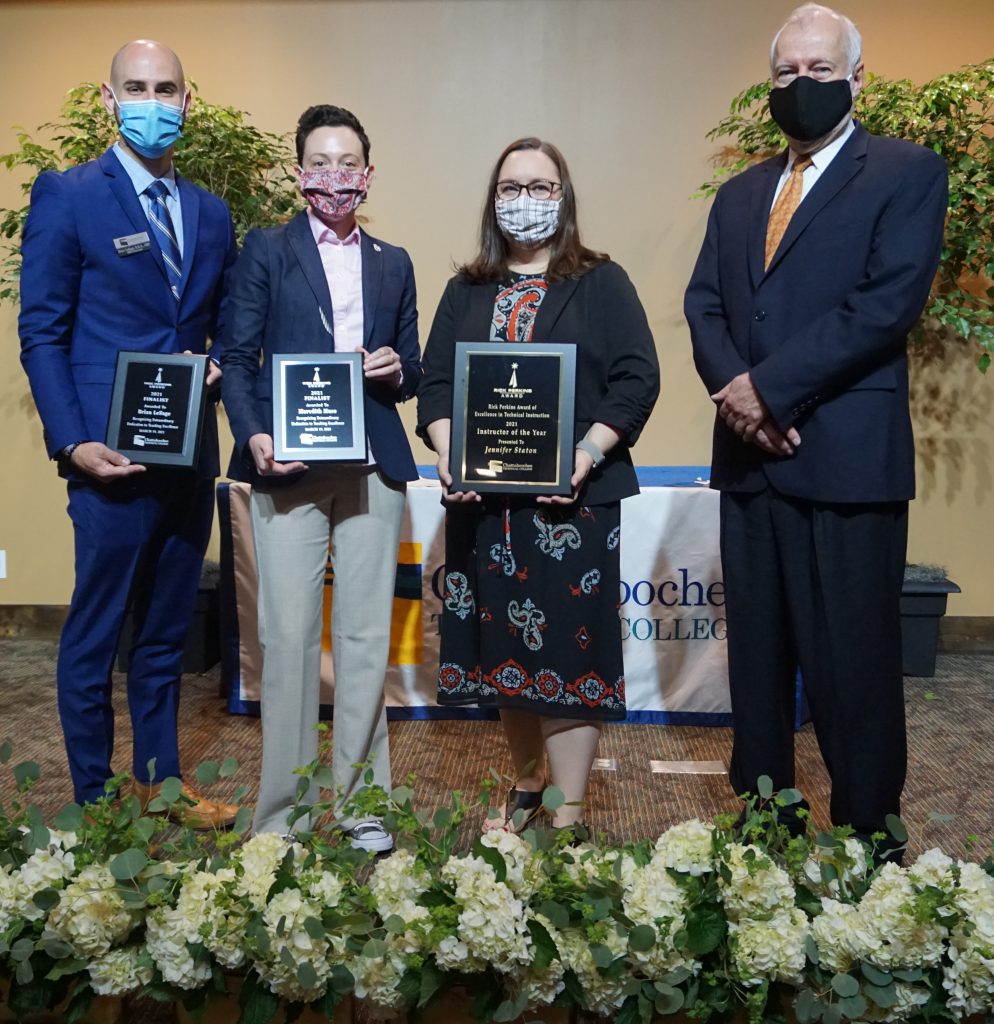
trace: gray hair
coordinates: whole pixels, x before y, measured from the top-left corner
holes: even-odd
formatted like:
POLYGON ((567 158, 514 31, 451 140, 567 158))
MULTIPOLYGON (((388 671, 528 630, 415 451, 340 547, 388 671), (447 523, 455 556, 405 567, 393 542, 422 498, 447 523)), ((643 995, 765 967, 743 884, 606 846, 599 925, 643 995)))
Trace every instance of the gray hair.
POLYGON ((845 49, 851 73, 859 64, 862 56, 862 40, 861 35, 853 21, 846 16, 826 6, 812 2, 801 4, 792 12, 773 38, 770 49, 770 63, 771 71, 775 69, 777 46, 783 31, 790 25, 805 21, 812 15, 823 14, 837 19, 843 28, 845 49))

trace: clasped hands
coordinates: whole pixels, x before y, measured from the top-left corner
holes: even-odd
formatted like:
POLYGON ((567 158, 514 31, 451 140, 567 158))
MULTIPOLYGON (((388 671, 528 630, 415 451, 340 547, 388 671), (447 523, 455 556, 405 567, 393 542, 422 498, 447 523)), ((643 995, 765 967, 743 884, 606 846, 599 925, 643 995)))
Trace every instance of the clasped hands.
POLYGON ((717 406, 718 414, 727 426, 737 434, 744 443, 750 443, 771 455, 791 455, 801 442, 800 433, 792 426, 783 432, 772 418, 766 405, 753 383, 749 374, 745 372, 735 377, 721 390, 710 396, 717 406))

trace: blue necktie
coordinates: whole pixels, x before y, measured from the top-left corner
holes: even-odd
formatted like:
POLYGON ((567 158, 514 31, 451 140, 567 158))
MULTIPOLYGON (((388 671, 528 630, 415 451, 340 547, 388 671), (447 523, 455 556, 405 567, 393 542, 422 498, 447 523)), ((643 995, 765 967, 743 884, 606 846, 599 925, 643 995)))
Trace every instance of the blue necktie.
POLYGON ((171 290, 176 300, 179 301, 179 288, 182 277, 182 259, 170 215, 165 203, 165 198, 168 193, 166 185, 160 180, 155 180, 144 190, 151 200, 148 214, 150 223, 164 260, 171 290))

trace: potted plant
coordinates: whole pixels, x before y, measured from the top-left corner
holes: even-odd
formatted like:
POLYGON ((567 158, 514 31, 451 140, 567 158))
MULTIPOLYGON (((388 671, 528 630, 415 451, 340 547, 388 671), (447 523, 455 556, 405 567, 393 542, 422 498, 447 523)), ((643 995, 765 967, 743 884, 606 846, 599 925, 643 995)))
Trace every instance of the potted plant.
POLYGON ((925 564, 910 564, 906 567, 901 598, 902 660, 904 675, 930 677, 935 673, 940 618, 945 614, 948 594, 960 592, 960 587, 947 578, 946 571, 943 567, 925 564))

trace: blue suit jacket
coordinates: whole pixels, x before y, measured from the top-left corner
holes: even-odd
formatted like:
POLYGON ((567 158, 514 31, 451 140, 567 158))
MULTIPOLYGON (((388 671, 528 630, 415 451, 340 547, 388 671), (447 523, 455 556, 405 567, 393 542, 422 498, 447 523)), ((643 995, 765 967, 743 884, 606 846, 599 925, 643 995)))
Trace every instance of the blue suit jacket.
MULTIPOLYGON (((183 277, 179 303, 171 294, 162 257, 130 178, 112 150, 95 160, 62 173, 43 172, 34 183, 22 245, 20 336, 23 362, 44 428, 47 450, 52 458, 71 442, 105 439, 117 355, 120 350, 205 353, 207 339, 219 334, 226 273, 233 265, 238 251, 229 210, 222 200, 178 176, 184 231, 183 277), (149 250, 126 257, 117 256, 113 239, 146 231, 152 244, 149 250)), ((198 467, 200 475, 216 476, 219 470, 215 416, 207 414, 198 467)))
MULTIPOLYGON (((250 231, 233 274, 223 347, 222 396, 237 446, 228 475, 265 486, 291 484, 304 474, 275 478, 259 478, 245 447, 250 437, 258 433, 273 434, 271 360, 272 355, 333 351, 333 313, 326 275, 305 211, 282 227, 250 231)), ((395 404, 415 394, 421 375, 415 287, 412 264, 405 251, 361 233, 364 347, 369 351, 388 345, 400 355, 404 381, 400 392, 387 384, 365 381, 365 420, 371 452, 384 475, 396 481, 417 479, 417 469, 395 404)))
POLYGON ((722 186, 712 208, 706 237, 686 295, 685 310, 692 334, 695 364, 710 394, 718 391, 737 375, 747 370, 779 427, 796 426, 803 442, 792 457, 774 458, 744 443, 716 417, 711 481, 713 487, 734 491, 758 491, 770 484, 783 494, 813 501, 865 503, 908 500, 914 495, 914 449, 908 402, 907 335, 923 309, 939 258, 947 200, 947 175, 944 163, 934 152, 905 141, 873 136, 859 125, 799 206, 768 269, 764 270, 766 223, 786 157, 782 154, 742 173, 722 186))

